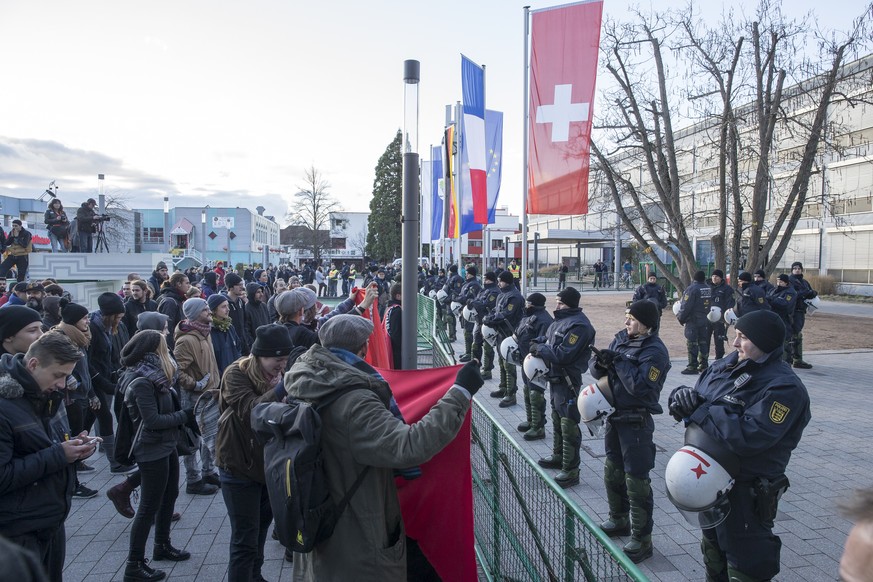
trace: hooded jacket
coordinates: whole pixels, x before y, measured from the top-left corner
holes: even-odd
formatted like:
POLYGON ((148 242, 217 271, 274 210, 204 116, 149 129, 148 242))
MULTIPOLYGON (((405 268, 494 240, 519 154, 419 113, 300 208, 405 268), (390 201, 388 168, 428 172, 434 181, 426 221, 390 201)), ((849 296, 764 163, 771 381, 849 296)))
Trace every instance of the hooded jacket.
POLYGON ((246 287, 247 290, 248 302, 245 307, 245 322, 247 335, 253 342, 256 337, 256 331, 259 326, 266 325, 271 323, 266 301, 258 301, 256 298, 256 292, 264 288, 256 283, 249 283, 246 287))
POLYGON ((162 289, 157 305, 157 311, 169 317, 168 326, 171 335, 168 338, 168 347, 172 348, 175 340, 174 332, 179 322, 185 318, 182 309, 182 305, 185 300, 174 287, 168 287, 162 289))
POLYGON ((321 412, 324 467, 332 499, 338 503, 366 466, 370 468, 339 520, 333 535, 308 554, 295 554, 293 580, 406 581, 405 532, 392 470, 418 465, 427 461, 456 437, 470 407, 469 399, 459 390, 452 389, 417 423, 408 426, 388 409, 391 392, 387 384, 371 367, 348 352, 339 350, 346 358, 357 361, 356 365, 349 364, 332 351, 319 345, 315 345, 299 358, 285 377, 285 387, 291 397, 316 402, 338 391, 348 391, 321 412))
POLYGON ((24 355, 5 355, 0 358, 0 458, 5 459, 0 469, 0 534, 9 537, 60 526, 68 515, 75 483, 75 466, 67 461, 61 442, 68 438, 70 431, 62 394, 56 391, 43 393, 24 366, 24 355))

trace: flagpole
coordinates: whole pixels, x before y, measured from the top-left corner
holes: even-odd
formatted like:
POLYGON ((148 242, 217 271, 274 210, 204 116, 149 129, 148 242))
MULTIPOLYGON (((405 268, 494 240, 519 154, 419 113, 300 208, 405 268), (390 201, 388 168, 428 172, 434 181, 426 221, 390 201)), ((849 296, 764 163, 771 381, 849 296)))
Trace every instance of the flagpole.
MULTIPOLYGON (((479 278, 483 277, 487 269, 487 248, 485 245, 486 232, 488 224, 488 206, 487 177, 490 170, 490 164, 486 163, 486 222, 483 226, 482 231, 482 265, 479 278)), ((486 65, 481 65, 483 77, 483 101, 484 105, 483 112, 483 122, 487 119, 487 86, 486 65)), ((486 141, 485 145, 486 153, 486 161, 487 163, 487 151, 488 147, 487 140, 487 124, 483 123, 486 130, 486 141)), ((484 279, 480 279, 482 282, 484 279)))
POLYGON ((462 247, 461 239, 462 235, 460 225, 461 218, 460 207, 460 201, 462 196, 461 183, 461 173, 463 170, 460 156, 462 133, 461 125, 462 106, 460 101, 456 101, 455 110, 455 123, 454 142, 458 146, 453 146, 452 151, 455 158, 455 163, 453 164, 454 172, 453 178, 456 186, 456 216, 455 223, 458 234, 455 243, 457 262, 460 272, 462 255, 461 249, 462 247))
POLYGON ((529 179, 528 175, 529 141, 529 81, 528 77, 529 57, 529 18, 530 6, 523 6, 524 15, 523 90, 524 94, 523 99, 523 181, 522 236, 522 252, 520 288, 523 296, 527 296, 528 247, 527 243, 528 231, 528 201, 529 179))
MULTIPOLYGON (((443 252, 444 250, 443 264, 448 276, 449 256, 449 247, 451 247, 451 237, 449 232, 451 205, 452 181, 453 179, 451 175, 446 179, 448 171, 451 166, 450 160, 452 151, 452 144, 446 145, 446 133, 444 129, 443 140, 443 148, 444 158, 443 162, 444 192, 444 227, 443 229, 444 237, 443 252)), ((447 129, 452 122, 452 116, 451 105, 445 105, 445 126, 447 129)))

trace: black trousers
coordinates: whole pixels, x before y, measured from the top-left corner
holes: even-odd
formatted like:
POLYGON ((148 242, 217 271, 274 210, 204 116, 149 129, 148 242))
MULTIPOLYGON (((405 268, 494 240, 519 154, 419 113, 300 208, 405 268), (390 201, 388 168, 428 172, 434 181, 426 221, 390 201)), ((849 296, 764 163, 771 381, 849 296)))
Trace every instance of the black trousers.
POLYGON ((269 526, 273 518, 266 485, 241 477, 232 475, 224 471, 220 471, 221 489, 231 525, 231 535, 228 570, 228 582, 250 582, 261 570, 264 560, 264 547, 269 526))
POLYGON ((111 409, 112 405, 112 397, 98 390, 94 391, 101 404, 100 409, 95 411, 88 406, 85 421, 84 428, 90 431, 94 424, 95 419, 99 422, 98 435, 102 437, 114 435, 113 417, 111 409))
POLYGON ((179 461, 177 453, 173 451, 169 456, 154 461, 138 462, 141 485, 140 502, 131 528, 129 552, 129 560, 143 560, 145 556, 145 547, 152 523, 155 523, 155 544, 167 543, 170 539, 170 525, 179 486, 179 461))
POLYGON ((65 552, 66 538, 64 525, 62 522, 57 528, 42 530, 8 538, 12 542, 34 553, 41 562, 49 580, 58 581, 63 579, 63 569, 65 558, 65 552))
POLYGON ((0 263, 0 277, 6 277, 10 269, 15 265, 17 272, 17 281, 20 282, 25 281, 29 265, 29 255, 15 256, 10 255, 0 263))

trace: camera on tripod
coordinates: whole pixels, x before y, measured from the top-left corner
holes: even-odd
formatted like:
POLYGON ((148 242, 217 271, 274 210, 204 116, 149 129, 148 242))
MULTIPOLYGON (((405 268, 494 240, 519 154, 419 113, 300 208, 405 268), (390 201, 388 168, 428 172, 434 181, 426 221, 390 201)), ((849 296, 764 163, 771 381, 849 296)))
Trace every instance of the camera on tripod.
POLYGON ((107 214, 96 214, 93 220, 96 222, 107 222, 111 220, 111 216, 107 214))

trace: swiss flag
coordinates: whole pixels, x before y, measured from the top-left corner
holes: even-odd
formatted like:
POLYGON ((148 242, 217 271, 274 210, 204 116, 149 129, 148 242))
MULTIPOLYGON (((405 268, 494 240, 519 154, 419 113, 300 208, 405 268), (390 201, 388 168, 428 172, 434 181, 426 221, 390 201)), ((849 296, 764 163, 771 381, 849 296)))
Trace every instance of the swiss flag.
POLYGON ((598 0, 531 12, 531 62, 529 128, 529 189, 527 207, 528 214, 585 214, 588 210, 588 174, 593 105, 603 2, 598 0))

